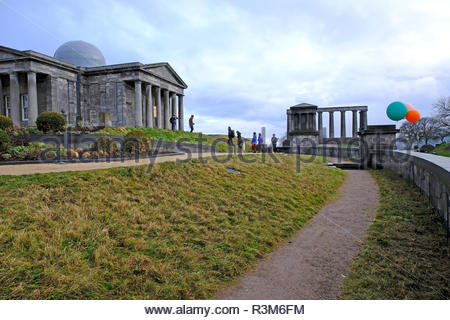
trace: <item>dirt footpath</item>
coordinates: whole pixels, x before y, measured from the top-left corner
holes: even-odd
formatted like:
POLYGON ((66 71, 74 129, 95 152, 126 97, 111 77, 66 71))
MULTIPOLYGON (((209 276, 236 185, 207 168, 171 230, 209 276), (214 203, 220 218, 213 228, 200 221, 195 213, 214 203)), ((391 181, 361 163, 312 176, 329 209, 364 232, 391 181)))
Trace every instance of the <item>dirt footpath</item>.
POLYGON ((216 299, 335 299, 339 296, 341 284, 360 248, 361 242, 378 206, 378 187, 368 171, 348 171, 348 177, 339 190, 340 196, 335 200, 329 203, 286 244, 276 249, 257 265, 255 269, 240 277, 235 283, 219 292, 216 299))

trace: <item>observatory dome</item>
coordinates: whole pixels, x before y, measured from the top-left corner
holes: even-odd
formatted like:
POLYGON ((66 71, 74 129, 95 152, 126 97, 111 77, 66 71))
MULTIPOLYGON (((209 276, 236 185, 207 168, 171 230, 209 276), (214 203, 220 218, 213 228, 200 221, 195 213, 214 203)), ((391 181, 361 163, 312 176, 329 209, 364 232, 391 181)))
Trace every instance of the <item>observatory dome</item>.
POLYGON ((77 66, 86 67, 91 67, 102 66, 106 65, 105 59, 103 55, 99 49, 95 46, 89 43, 82 41, 70 41, 63 44, 56 50, 54 54, 54 58, 67 62, 71 63, 77 66))

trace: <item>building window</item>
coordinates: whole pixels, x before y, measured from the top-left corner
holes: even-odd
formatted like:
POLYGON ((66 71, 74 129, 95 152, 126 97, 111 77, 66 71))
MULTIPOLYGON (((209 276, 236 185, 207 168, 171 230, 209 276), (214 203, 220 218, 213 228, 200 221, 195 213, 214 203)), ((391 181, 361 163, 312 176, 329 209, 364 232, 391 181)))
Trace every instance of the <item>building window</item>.
POLYGON ((4 98, 5 114, 7 117, 11 117, 10 99, 11 98, 7 95, 5 95, 4 98))
POLYGON ((21 95, 21 99, 22 117, 22 121, 28 121, 29 119, 29 108, 28 95, 21 95))

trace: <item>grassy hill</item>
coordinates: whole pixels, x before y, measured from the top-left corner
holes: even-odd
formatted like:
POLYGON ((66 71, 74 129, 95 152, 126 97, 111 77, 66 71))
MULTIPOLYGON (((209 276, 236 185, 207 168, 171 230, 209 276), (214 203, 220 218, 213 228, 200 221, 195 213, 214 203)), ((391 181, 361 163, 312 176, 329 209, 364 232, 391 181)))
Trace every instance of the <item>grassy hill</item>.
POLYGON ((450 143, 448 142, 435 147, 433 151, 434 153, 435 151, 437 155, 443 156, 450 157, 450 143))
POLYGON ((187 163, 156 163, 150 172, 143 166, 76 172, 41 174, 26 176, 0 176, 0 299, 199 299, 211 297, 219 288, 247 270, 261 257, 301 228, 333 196, 345 177, 344 171, 315 164, 302 164, 302 172, 296 173, 295 156, 278 156, 280 163, 275 163, 269 156, 266 163, 261 163, 261 155, 248 155, 244 163, 235 157, 227 163, 191 161, 187 163), (226 168, 240 170, 240 174, 229 173, 226 168))

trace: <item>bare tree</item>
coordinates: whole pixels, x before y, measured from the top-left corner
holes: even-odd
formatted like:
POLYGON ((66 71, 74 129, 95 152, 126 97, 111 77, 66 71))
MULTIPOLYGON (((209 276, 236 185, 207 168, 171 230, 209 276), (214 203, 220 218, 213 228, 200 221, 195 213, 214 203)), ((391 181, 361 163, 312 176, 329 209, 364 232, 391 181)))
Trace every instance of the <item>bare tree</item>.
POLYGON ((437 118, 439 119, 440 125, 441 126, 445 127, 450 128, 450 96, 448 97, 441 97, 437 99, 435 103, 432 104, 434 108, 437 113, 437 118))
POLYGON ((419 127, 417 122, 413 123, 409 122, 404 122, 400 127, 400 136, 408 141, 408 143, 410 146, 415 143, 419 142, 421 138, 419 127))
POLYGON ((424 139, 425 144, 428 145, 428 140, 431 139, 438 137, 438 130, 440 126, 439 121, 435 118, 429 117, 425 117, 420 119, 417 123, 419 135, 419 141, 424 139))
MULTIPOLYGON (((440 138, 442 144, 443 143, 445 142, 445 138, 450 135, 450 128, 448 127, 443 126, 439 126, 437 130, 437 137, 440 138)), ((439 119, 438 121, 440 122, 439 119)))

